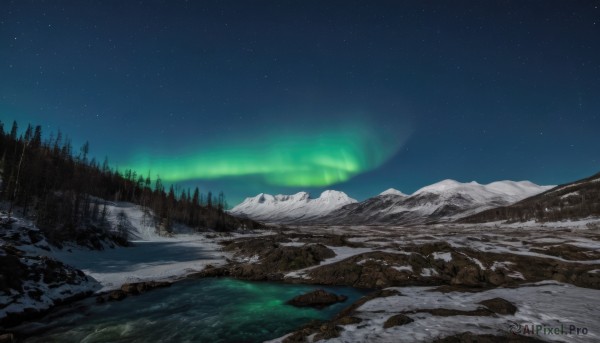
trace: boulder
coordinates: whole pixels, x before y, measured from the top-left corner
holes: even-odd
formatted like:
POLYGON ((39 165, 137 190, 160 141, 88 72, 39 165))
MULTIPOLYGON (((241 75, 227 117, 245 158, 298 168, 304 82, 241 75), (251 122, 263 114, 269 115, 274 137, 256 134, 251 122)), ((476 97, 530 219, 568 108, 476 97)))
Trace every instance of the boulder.
POLYGON ((513 315, 517 311, 517 307, 513 304, 505 299, 499 298, 495 298, 482 301, 479 304, 486 306, 487 308, 495 313, 505 315, 513 315))
POLYGON ((403 314, 397 314, 387 319, 383 326, 386 329, 391 327, 404 325, 410 323, 414 321, 413 319, 403 314))
MULTIPOLYGON (((126 283, 121 286, 121 291, 122 291, 128 295, 136 295, 140 293, 140 291, 138 291, 138 285, 140 284, 134 283, 126 283)), ((145 287, 139 287, 143 289, 145 287)))
POLYGON ((322 325, 321 326, 316 334, 315 333, 314 340, 316 342, 322 340, 326 340, 338 337, 340 336, 341 328, 336 325, 332 323, 326 323, 322 325))
POLYGON ((121 290, 128 295, 135 295, 140 294, 153 289, 167 287, 171 286, 171 282, 161 281, 148 281, 146 282, 130 283, 126 283, 121 286, 121 290))
POLYGON ((116 290, 109 293, 108 298, 110 300, 114 300, 119 301, 123 299, 127 296, 127 294, 121 290, 116 290))
POLYGON ((289 304, 298 307, 311 307, 322 308, 338 302, 344 302, 347 298, 346 296, 333 294, 321 289, 319 289, 296 297, 287 302, 289 304))

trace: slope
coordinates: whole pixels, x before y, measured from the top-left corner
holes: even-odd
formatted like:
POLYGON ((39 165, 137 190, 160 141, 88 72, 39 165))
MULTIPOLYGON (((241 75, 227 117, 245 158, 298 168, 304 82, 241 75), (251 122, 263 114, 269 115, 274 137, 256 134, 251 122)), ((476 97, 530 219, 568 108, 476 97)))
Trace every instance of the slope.
POLYGON ((322 193, 319 197, 314 199, 306 192, 301 192, 291 195, 271 195, 262 193, 254 197, 248 198, 228 212, 232 215, 262 221, 284 223, 314 220, 346 205, 356 203, 356 200, 349 197, 343 192, 328 190, 322 193))
POLYGON ((460 221, 464 222, 474 223, 504 220, 511 221, 527 221, 531 220, 542 221, 556 221, 586 218, 592 216, 600 216, 600 172, 590 177, 570 183, 558 186, 540 194, 525 199, 509 206, 504 206, 488 210, 465 218, 460 221))

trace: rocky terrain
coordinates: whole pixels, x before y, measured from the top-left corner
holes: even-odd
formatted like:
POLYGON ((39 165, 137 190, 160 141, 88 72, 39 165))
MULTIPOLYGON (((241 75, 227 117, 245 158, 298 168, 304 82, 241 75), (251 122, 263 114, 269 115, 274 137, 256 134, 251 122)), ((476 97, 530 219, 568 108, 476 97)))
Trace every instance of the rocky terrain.
MULTIPOLYGON (((581 224, 559 223, 549 226, 443 224, 411 227, 377 226, 330 226, 274 227, 252 234, 204 235, 202 246, 221 245, 222 263, 211 263, 191 277, 231 277, 250 280, 263 280, 293 283, 350 286, 369 290, 369 294, 330 321, 312 323, 275 341, 296 342, 330 341, 335 342, 485 342, 592 341, 600 339, 597 319, 600 315, 600 224, 587 222, 581 224), (532 324, 549 326, 572 325, 586 329, 587 334, 555 336, 532 335, 526 328, 532 324)), ((61 302, 85 296, 100 289, 100 285, 79 271, 56 260, 35 253, 51 248, 39 231, 11 222, 4 232, 0 258, 3 277, 0 281, 3 293, 1 313, 16 312, 34 314, 61 302)), ((121 284, 96 298, 98 302, 113 301, 142 294, 154 288, 168 287, 171 283, 138 280, 121 284)), ((321 307, 344 300, 334 294, 316 292, 288 300, 291 305, 321 307)), ((6 325, 28 317, 4 315, 6 325)))
POLYGON ((89 296, 101 286, 93 279, 88 277, 81 271, 50 257, 40 255, 32 252, 39 249, 50 250, 50 246, 45 237, 39 230, 24 226, 18 220, 2 218, 2 230, 0 230, 0 327, 10 326, 39 315, 56 305, 89 296))
MULTIPOLYGON (((591 308, 600 304, 600 231, 593 226, 554 228, 497 228, 492 231, 483 226, 448 225, 406 228, 390 227, 302 227, 282 230, 259 238, 241 238, 221 243, 232 255, 228 265, 218 268, 207 268, 199 276, 230 276, 253 280, 280 280, 285 282, 352 286, 376 291, 350 307, 330 322, 312 324, 279 340, 286 342, 299 342, 325 340, 340 341, 397 341, 397 335, 406 330, 407 337, 398 341, 481 342, 499 342, 508 339, 520 342, 546 341, 548 337, 510 333, 507 322, 561 324, 560 319, 591 327, 596 323, 591 308), (552 294, 557 307, 547 308, 527 299, 543 299, 545 294, 552 294), (425 336, 415 336, 415 327, 423 329, 428 324, 437 328, 425 336), (582 301, 572 301, 583 297, 585 306, 579 313, 573 306, 582 306, 582 301)), ((574 341, 585 341, 600 334, 595 331, 585 336, 564 336, 574 341)))

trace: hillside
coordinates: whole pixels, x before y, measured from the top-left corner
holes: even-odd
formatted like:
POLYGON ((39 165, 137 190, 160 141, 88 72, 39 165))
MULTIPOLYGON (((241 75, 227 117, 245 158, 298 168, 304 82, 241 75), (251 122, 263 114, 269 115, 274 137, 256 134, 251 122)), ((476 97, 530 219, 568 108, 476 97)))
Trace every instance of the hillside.
POLYGON ((310 194, 306 192, 301 192, 291 195, 271 195, 262 193, 254 197, 247 198, 241 203, 229 211, 230 214, 251 219, 270 222, 285 223, 304 221, 316 220, 346 205, 356 203, 356 200, 349 197, 342 192, 328 190, 321 193, 318 198, 311 198, 310 194))
MULTIPOLYGON (((210 191, 205 195, 198 190, 176 190, 175 185, 164 185, 159 176, 152 177, 148 170, 146 177, 133 170, 122 171, 110 167, 107 157, 102 164, 89 155, 89 144, 85 143, 76 154, 70 141, 59 132, 44 139, 41 126, 28 126, 23 134, 19 134, 17 122, 13 122, 11 129, 5 133, 4 126, 0 121, 0 180, 0 200, 8 204, 7 213, 9 218, 18 210, 23 218, 32 217, 37 225, 53 243, 69 240, 77 240, 81 234, 88 235, 90 231, 105 231, 110 226, 106 217, 108 201, 133 203, 142 206, 147 213, 154 213, 150 219, 157 231, 170 234, 179 222, 199 231, 206 230, 229 231, 242 227, 255 228, 261 226, 251 220, 235 218, 224 211, 226 205, 223 193, 216 198, 210 191)), ((127 237, 112 237, 126 241, 127 237)))
POLYGON ((509 206, 503 206, 481 212, 462 219, 461 222, 474 223, 496 221, 502 220, 511 222, 536 220, 540 222, 569 220, 586 218, 591 216, 595 217, 600 216, 600 172, 587 178, 570 183, 558 186, 540 194, 525 199, 509 206))
POLYGON ((553 186, 540 186, 527 181, 499 181, 484 185, 474 182, 463 183, 453 180, 444 180, 424 187, 409 195, 396 190, 387 190, 376 196, 360 202, 348 204, 325 215, 317 216, 309 220, 300 220, 295 222, 304 224, 309 223, 340 225, 411 225, 450 221, 490 208, 508 205, 533 195, 549 189, 553 186))

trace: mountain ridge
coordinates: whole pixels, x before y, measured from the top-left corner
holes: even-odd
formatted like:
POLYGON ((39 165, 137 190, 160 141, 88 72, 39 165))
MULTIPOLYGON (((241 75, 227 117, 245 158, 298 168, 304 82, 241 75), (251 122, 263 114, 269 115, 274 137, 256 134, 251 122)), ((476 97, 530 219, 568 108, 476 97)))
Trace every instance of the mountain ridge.
POLYGON ((540 186, 528 181, 512 181, 508 180, 498 181, 487 184, 480 184, 474 181, 463 183, 455 180, 447 179, 421 188, 409 196, 393 188, 388 189, 377 195, 360 202, 347 196, 344 192, 329 190, 322 192, 318 198, 311 198, 307 192, 301 192, 291 195, 272 195, 261 193, 254 197, 250 197, 229 211, 231 214, 267 222, 302 224, 352 224, 356 225, 373 224, 421 224, 431 222, 452 220, 494 207, 504 206, 548 190, 555 186, 540 186))
POLYGON ((459 221, 467 223, 476 223, 505 220, 511 222, 520 222, 534 220, 539 222, 568 220, 579 219, 596 216, 600 216, 600 172, 589 177, 560 185, 530 197, 506 206, 502 206, 486 210, 463 218, 459 221))
POLYGON ((286 223, 301 220, 311 220, 324 215, 346 205, 357 202, 357 200, 349 197, 346 193, 332 190, 325 190, 316 198, 312 198, 308 192, 300 192, 290 195, 285 195, 281 194, 273 195, 261 193, 256 196, 247 198, 228 212, 232 215, 249 218, 255 218, 262 221, 286 223))

